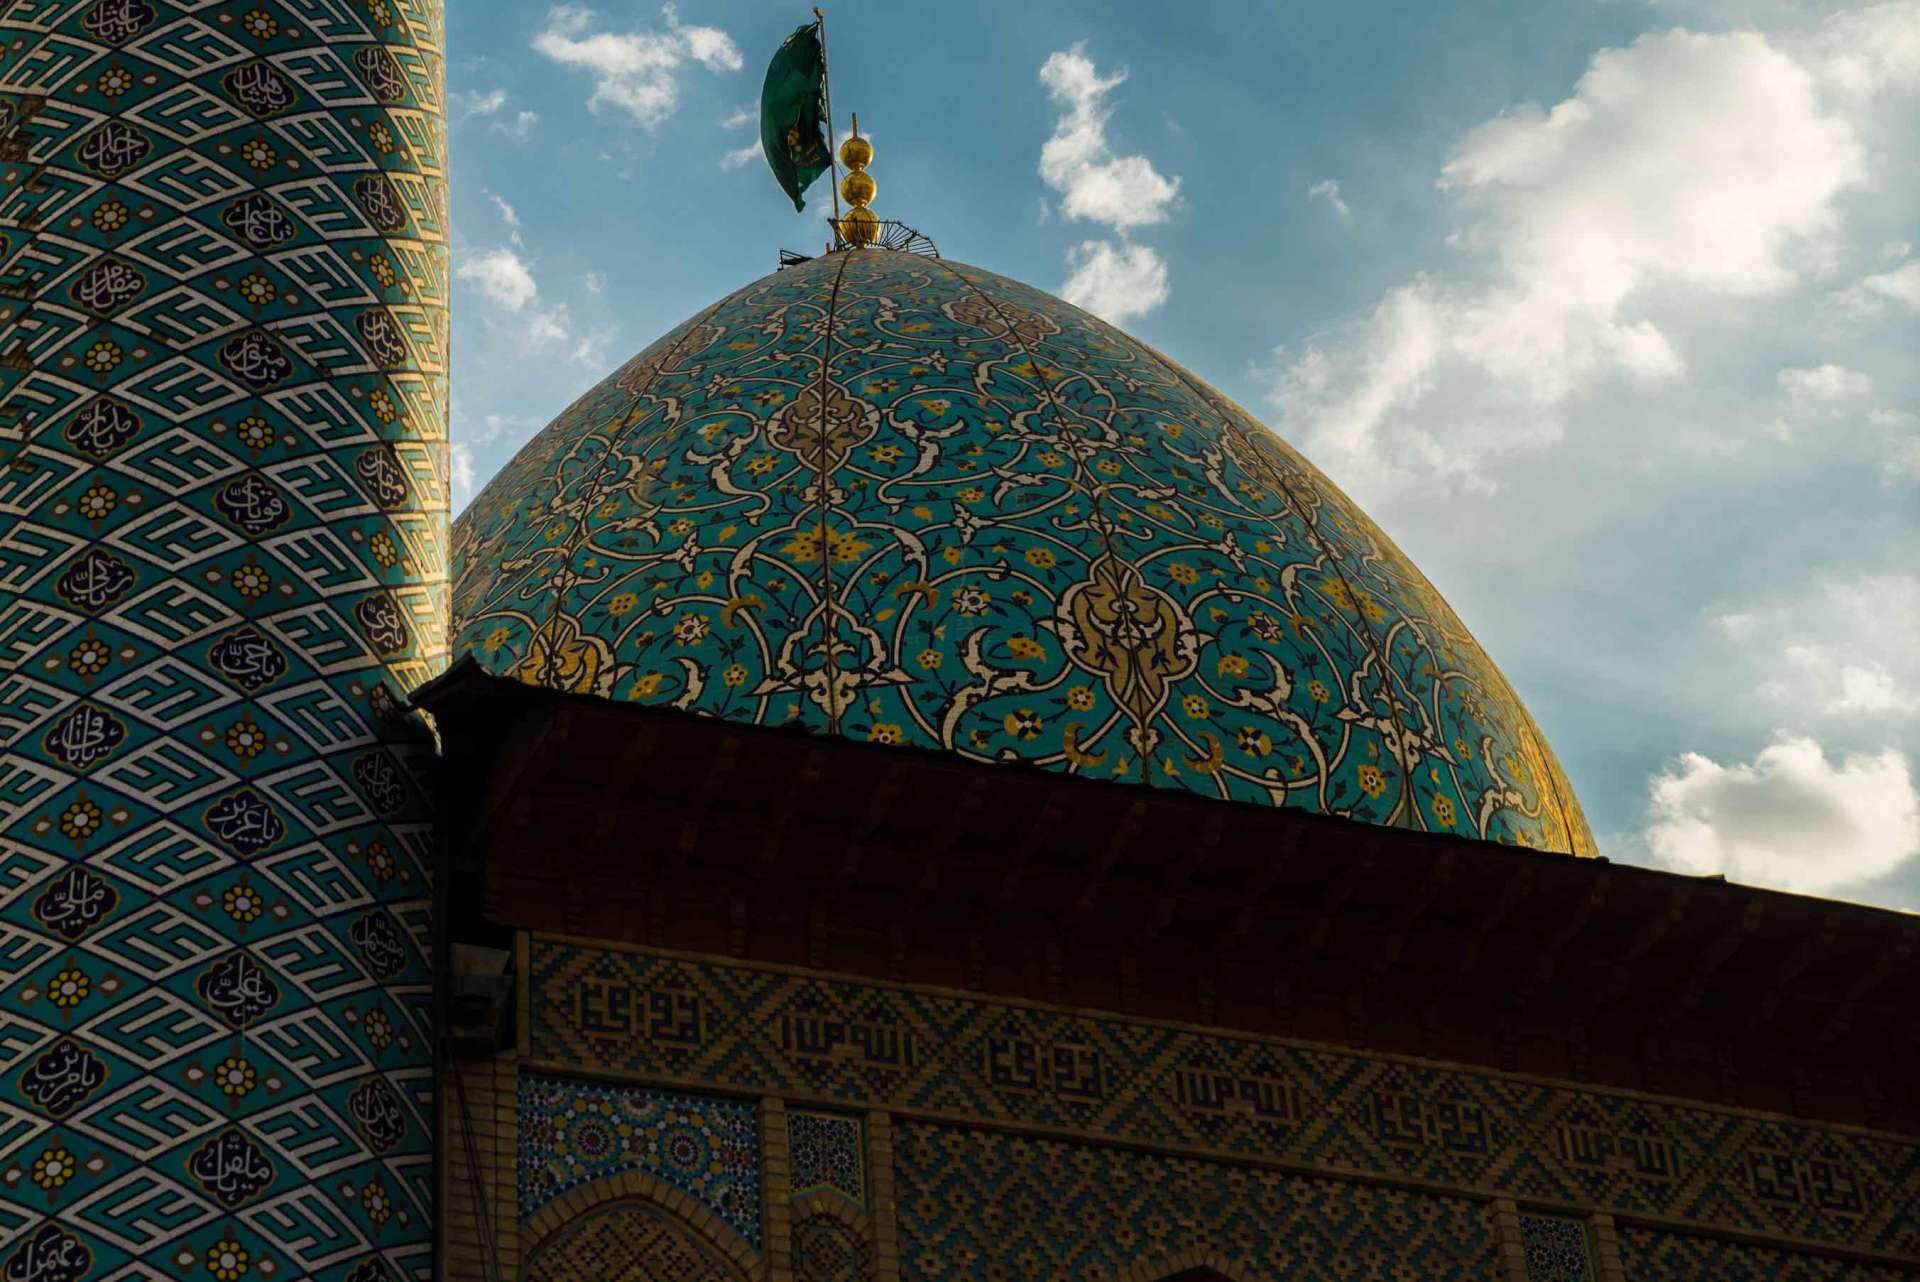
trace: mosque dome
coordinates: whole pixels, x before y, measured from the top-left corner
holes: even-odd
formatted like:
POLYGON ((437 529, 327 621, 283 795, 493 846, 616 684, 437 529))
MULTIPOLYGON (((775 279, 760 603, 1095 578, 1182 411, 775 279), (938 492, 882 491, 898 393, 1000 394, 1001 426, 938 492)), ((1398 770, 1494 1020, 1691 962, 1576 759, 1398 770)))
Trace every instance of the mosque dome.
POLYGON ((1595 844, 1563 771, 1511 687, 1424 576, 1328 478, 1231 401, 1164 356, 1062 300, 972 266, 908 253, 866 248, 803 261, 740 289, 676 328, 576 401, 499 472, 454 527, 455 650, 496 675, 560 691, 1190 793, 1585 855, 1595 844))

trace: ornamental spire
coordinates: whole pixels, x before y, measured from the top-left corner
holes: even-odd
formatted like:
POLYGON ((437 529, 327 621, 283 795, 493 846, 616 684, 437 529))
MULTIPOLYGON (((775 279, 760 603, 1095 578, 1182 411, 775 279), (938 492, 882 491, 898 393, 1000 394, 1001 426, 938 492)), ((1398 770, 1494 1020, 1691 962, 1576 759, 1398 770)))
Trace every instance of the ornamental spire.
POLYGON ((840 183, 840 194, 851 208, 839 222, 839 231, 845 242, 860 246, 870 245, 877 239, 881 222, 869 207, 876 192, 876 184, 866 169, 872 158, 873 150, 869 141, 860 136, 857 113, 852 116, 852 135, 840 145, 839 158, 848 171, 840 183))

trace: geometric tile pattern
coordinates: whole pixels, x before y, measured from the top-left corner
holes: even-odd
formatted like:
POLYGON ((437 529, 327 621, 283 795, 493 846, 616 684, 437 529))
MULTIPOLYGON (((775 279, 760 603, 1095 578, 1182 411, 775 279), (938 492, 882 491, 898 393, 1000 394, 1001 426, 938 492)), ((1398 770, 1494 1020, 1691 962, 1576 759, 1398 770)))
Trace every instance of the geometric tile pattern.
POLYGON ((1899 1137, 1406 1059, 1364 1055, 1296 1043, 882 983, 830 980, 796 971, 572 944, 535 935, 529 948, 530 1060, 536 1064, 657 1083, 887 1110, 909 1117, 983 1121, 1015 1129, 1428 1182, 1481 1195, 1605 1210, 1920 1257, 1920 1146, 1899 1137))
POLYGON ((636 1171, 652 1175, 685 1192, 757 1247, 761 1233, 757 1111, 751 1104, 526 1075, 520 1078, 518 1180, 520 1215, 526 1218, 570 1189, 607 1176, 636 1171))
POLYGON ((844 1196, 857 1205, 865 1205, 863 1124, 856 1118, 795 1110, 789 1114, 789 1145, 792 1194, 796 1195, 827 1188, 844 1196))
POLYGON ((1593 1275, 1585 1223, 1578 1220, 1554 1216, 1522 1215, 1518 1221, 1524 1252, 1527 1282, 1592 1282, 1593 1275))
POLYGON ((1914 1274, 1902 1269, 1778 1250, 1750 1243, 1675 1234, 1624 1225, 1618 1230, 1624 1276, 1636 1282, 1777 1282, 1912 1282, 1914 1274))
POLYGON ((869 1243, 853 1226, 832 1215, 822 1213, 804 1217, 793 1226, 792 1237, 793 1275, 796 1282, 864 1282, 873 1276, 872 1253, 869 1243))
POLYGON ((19 0, 0 8, 0 949, 0 1268, 10 1278, 237 1276, 365 1281, 425 1273, 430 1232, 429 817, 421 775, 431 751, 402 703, 445 659, 446 263, 440 5, 434 0, 168 0, 19 0))
POLYGON ((1130 1267, 1196 1250, 1216 1252, 1261 1278, 1342 1278, 1362 1282, 1493 1278, 1495 1274, 1495 1237, 1486 1207, 1473 1201, 1109 1148, 912 1122, 898 1128, 897 1169, 902 1266, 907 1276, 949 1279, 1110 1278, 1130 1267))
POLYGON ((567 1227, 559 1237, 539 1247, 524 1271, 526 1282, 702 1282, 742 1282, 743 1273, 668 1211, 642 1203, 623 1203, 595 1212, 567 1227))
POLYGON ((869 250, 828 254, 751 283, 668 334, 577 401, 500 472, 455 525, 454 652, 528 684, 808 730, 1393 825, 1589 854, 1593 839, 1553 754, 1506 681, 1425 578, 1356 506, 1297 452, 1173 362, 1065 302, 974 267, 902 253, 869 250))

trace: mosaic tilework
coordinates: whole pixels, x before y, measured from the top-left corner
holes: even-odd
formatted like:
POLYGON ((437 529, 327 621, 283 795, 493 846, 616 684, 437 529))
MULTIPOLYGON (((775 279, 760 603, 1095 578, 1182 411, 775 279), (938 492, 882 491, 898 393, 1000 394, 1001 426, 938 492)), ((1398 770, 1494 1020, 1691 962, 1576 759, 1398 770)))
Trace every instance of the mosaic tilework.
POLYGON ((849 1224, 833 1216, 817 1214, 801 1218, 792 1231, 793 1276, 796 1282, 864 1282, 873 1276, 872 1253, 869 1243, 849 1224))
POLYGON ((400 710, 407 692, 445 662, 446 280, 440 5, 434 0, 20 0, 0 8, 0 794, 0 1236, 6 1276, 60 1279, 229 1273, 358 1282, 425 1274, 430 1228, 426 743, 400 710))
POLYGON ((1043 1008, 886 984, 846 982, 784 971, 577 945, 535 937, 530 948, 532 1059, 545 1064, 924 1116, 973 1117, 1038 1129, 1410 1178, 1545 1203, 1578 1204, 1920 1257, 1920 1147, 1892 1136, 1797 1124, 1720 1109, 1564 1087, 1522 1078, 1043 1008))
POLYGON ((976 268, 883 250, 820 257, 748 285, 667 335, 571 406, 486 488, 454 530, 456 651, 527 683, 1002 761, 1578 853, 1594 852, 1584 818, 1546 743, 1499 672, 1420 573, 1327 479, 1250 417, 1168 360, 1063 302, 976 268))
POLYGON ((865 1202, 863 1125, 858 1118, 796 1110, 789 1114, 789 1145, 792 1193, 796 1195, 827 1188, 862 1206, 865 1202))
POLYGON ((935 1125, 905 1124, 898 1131, 897 1169, 903 1275, 926 1279, 1109 1279, 1131 1266, 1196 1250, 1212 1250, 1264 1277, 1340 1277, 1356 1281, 1482 1279, 1494 1276, 1495 1238, 1486 1209, 1474 1202, 1148 1154, 935 1125))
POLYGON ((626 1203, 587 1215, 578 1225, 570 1225, 531 1256, 522 1275, 527 1282, 613 1282, 744 1282, 744 1274, 672 1215, 643 1204, 626 1203))
POLYGON ((733 1101, 608 1086, 560 1079, 523 1076, 520 1083, 518 1177, 520 1213, 526 1217, 568 1190, 609 1175, 641 1170, 687 1192, 757 1247, 761 1237, 757 1115, 752 1105, 733 1101))
POLYGON ((1521 1215, 1519 1225, 1524 1251, 1527 1282, 1592 1282, 1593 1276, 1586 1225, 1580 1220, 1555 1216, 1521 1215))
POLYGON ((1916 1274, 1900 1269, 1775 1250, 1758 1245, 1622 1226, 1619 1232, 1623 1273, 1634 1282, 1811 1282, 1912 1282, 1916 1274))

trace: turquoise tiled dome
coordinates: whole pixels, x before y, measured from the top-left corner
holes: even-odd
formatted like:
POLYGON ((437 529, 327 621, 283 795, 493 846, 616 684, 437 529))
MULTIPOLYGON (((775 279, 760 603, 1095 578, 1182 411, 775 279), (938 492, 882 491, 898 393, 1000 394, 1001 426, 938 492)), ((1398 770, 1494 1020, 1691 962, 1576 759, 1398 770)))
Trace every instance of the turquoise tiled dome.
POLYGON ((972 266, 871 249, 819 257, 752 283, 679 326, 569 407, 494 479, 455 526, 455 652, 526 683, 752 723, 780 725, 1268 805, 1590 855, 1594 844, 1571 787, 1510 686, 1424 577, 1335 486, 1242 410, 1167 358, 1060 300, 972 266))

